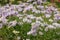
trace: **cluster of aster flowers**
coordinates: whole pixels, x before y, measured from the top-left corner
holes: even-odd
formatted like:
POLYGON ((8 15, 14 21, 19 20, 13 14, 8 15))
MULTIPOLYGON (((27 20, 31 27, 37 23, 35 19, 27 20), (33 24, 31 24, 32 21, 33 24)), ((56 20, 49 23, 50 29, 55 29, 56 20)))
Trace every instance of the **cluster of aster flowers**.
MULTIPOLYGON (((12 3, 10 6, 8 3, 7 5, 3 6, 0 7, 0 28, 2 28, 4 25, 7 25, 9 29, 10 27, 12 27, 12 26, 16 26, 18 23, 19 25, 23 25, 23 23, 30 23, 31 24, 31 30, 29 32, 27 32, 27 35, 33 34, 32 35, 36 35, 37 31, 38 31, 38 29, 41 29, 42 30, 41 27, 45 27, 45 31, 48 31, 48 29, 56 29, 57 27, 60 27, 60 24, 56 22, 60 20, 60 11, 58 10, 59 9, 53 6, 53 5, 46 5, 45 6, 43 5, 46 2, 46 0, 45 1, 42 1, 42 0, 37 0, 37 1, 34 1, 32 2, 32 0, 28 0, 27 2, 23 3, 22 2, 19 5, 13 5, 12 3), (19 22, 17 20, 9 21, 8 17, 12 17, 12 16, 18 17, 19 20, 19 22), (30 2, 32 2, 31 4, 30 2), (46 21, 46 20, 48 20, 46 21), (47 21, 49 21, 47 22, 47 21), (43 4, 42 3, 43 3, 43 4)), ((43 33, 42 32, 39 32, 40 34, 43 35, 43 33)), ((15 31, 12 31, 15 32, 15 31)))

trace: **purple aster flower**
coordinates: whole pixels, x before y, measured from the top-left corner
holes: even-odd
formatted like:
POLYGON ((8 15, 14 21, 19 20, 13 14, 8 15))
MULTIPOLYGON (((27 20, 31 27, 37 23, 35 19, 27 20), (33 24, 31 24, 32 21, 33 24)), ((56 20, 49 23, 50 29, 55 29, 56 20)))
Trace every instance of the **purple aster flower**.
POLYGON ((60 16, 58 16, 54 17, 58 20, 60 20, 60 16))
POLYGON ((4 17, 3 16, 1 20, 3 24, 6 24, 7 23, 7 19, 4 17))
POLYGON ((32 30, 28 32, 27 31, 27 35, 31 35, 32 33, 32 35, 36 33, 36 30, 32 30))
POLYGON ((55 17, 54 18, 58 20, 60 20, 60 14, 56 14, 54 15, 55 17))
POLYGON ((37 0, 37 4, 39 4, 43 3, 42 0, 37 0))
POLYGON ((8 13, 4 12, 3 11, 2 16, 7 17, 8 15, 8 13))

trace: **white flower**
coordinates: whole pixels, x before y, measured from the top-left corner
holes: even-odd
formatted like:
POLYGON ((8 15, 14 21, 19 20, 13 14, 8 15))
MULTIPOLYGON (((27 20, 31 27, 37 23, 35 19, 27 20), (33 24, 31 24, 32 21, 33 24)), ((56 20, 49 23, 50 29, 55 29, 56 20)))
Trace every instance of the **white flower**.
POLYGON ((42 27, 43 26, 44 28, 45 24, 44 23, 40 23, 42 27))
POLYGON ((36 23, 34 22, 32 23, 30 24, 33 25, 36 23))
POLYGON ((0 21, 2 21, 2 17, 1 16, 0 21))
POLYGON ((20 7, 24 7, 25 5, 25 3, 23 3, 19 4, 20 7))
POLYGON ((46 9, 48 9, 48 6, 45 6, 46 9))
POLYGON ((31 14, 32 15, 27 15, 27 18, 33 19, 37 18, 31 14))
POLYGON ((19 17, 19 19, 23 19, 23 17, 19 17))
POLYGON ((18 22, 19 25, 22 25, 24 23, 22 22, 18 22))
POLYGON ((40 25, 41 22, 40 21, 36 21, 36 24, 40 25))
POLYGON ((29 40, 31 39, 27 39, 25 40, 29 40))
POLYGON ((58 15, 59 13, 60 15, 60 11, 56 11, 58 15))
POLYGON ((51 22, 53 22, 53 20, 51 19, 48 20, 51 22))
POLYGON ((30 2, 34 0, 32 0, 27 0, 27 2, 30 2))
POLYGON ((40 23, 41 25, 41 26, 45 27, 49 25, 45 22, 44 23, 40 23))
POLYGON ((18 36, 17 39, 18 40, 22 39, 18 36))
POLYGON ((39 14, 40 12, 40 10, 36 10, 35 13, 39 14))
POLYGON ((43 21, 43 18, 41 17, 36 17, 36 21, 37 20, 43 21))
POLYGON ((23 18, 23 22, 27 22, 28 19, 27 18, 23 18))
POLYGON ((42 35, 43 35, 43 32, 39 31, 39 34, 42 35))
POLYGON ((17 22, 16 20, 14 21, 9 22, 8 26, 16 26, 17 22))
POLYGON ((22 17, 24 15, 18 14, 17 13, 17 17, 22 17))
POLYGON ((45 14, 46 18, 52 17, 51 16, 51 14, 45 14))
POLYGON ((38 7, 37 5, 37 8, 42 9, 44 9, 44 6, 39 5, 38 7))
POLYGON ((48 27, 46 27, 45 29, 46 33, 48 31, 48 27))
POLYGON ((33 2, 33 4, 37 4, 37 2, 33 2))
POLYGON ((25 18, 24 17, 23 22, 31 23, 32 21, 29 19, 25 18))
POLYGON ((32 12, 36 12, 37 10, 38 9, 34 8, 33 7, 32 12))
POLYGON ((32 21, 31 20, 27 20, 27 23, 31 23, 32 21))
POLYGON ((56 7, 54 11, 58 11, 58 9, 56 7))
POLYGON ((44 11, 41 11, 41 13, 46 13, 45 9, 44 11))
POLYGON ((60 27, 60 24, 56 23, 51 24, 54 25, 56 27, 60 27))
POLYGON ((52 25, 48 25, 48 28, 52 29, 51 28, 55 29, 57 28, 52 25))
POLYGON ((15 34, 19 33, 19 31, 13 30, 14 35, 15 34))

